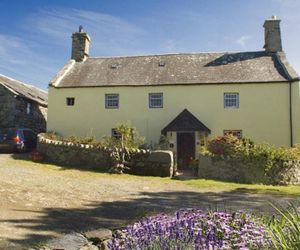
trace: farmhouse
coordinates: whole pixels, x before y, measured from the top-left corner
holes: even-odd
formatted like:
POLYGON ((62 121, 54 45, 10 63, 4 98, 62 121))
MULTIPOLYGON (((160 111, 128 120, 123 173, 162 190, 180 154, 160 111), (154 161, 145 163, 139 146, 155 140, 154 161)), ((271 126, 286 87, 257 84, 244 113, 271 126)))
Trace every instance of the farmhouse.
POLYGON ((46 130, 47 102, 48 97, 46 92, 33 86, 21 82, 0 74, 0 128, 10 128, 21 127, 30 128, 38 133, 46 130))
POLYGON ((288 63, 282 48, 280 29, 280 20, 273 17, 264 23, 265 37, 264 50, 251 52, 189 53, 140 56, 112 57, 89 57, 90 36, 81 29, 72 35, 72 58, 49 84, 49 94, 48 130, 57 132, 66 136, 70 135, 85 136, 93 134, 99 138, 106 135, 115 135, 115 127, 117 123, 130 121, 146 139, 148 143, 153 145, 158 143, 161 134, 165 134, 169 141, 169 148, 177 154, 178 162, 183 162, 188 158, 197 156, 196 151, 210 138, 230 132, 239 137, 246 136, 257 142, 265 142, 279 146, 291 146, 300 142, 300 103, 299 76, 288 63))

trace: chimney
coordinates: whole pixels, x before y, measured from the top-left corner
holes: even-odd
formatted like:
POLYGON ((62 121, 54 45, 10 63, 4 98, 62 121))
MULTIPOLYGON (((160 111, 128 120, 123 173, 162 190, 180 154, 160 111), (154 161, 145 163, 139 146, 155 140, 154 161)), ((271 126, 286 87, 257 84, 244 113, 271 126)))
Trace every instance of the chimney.
POLYGON ((89 55, 89 51, 90 39, 89 35, 83 31, 83 27, 81 26, 79 26, 79 31, 72 34, 72 53, 71 58, 78 62, 84 61, 89 55))
POLYGON ((265 30, 265 43, 264 47, 267 52, 277 52, 282 51, 281 33, 280 30, 280 20, 276 16, 272 16, 271 19, 269 19, 265 21, 263 26, 265 30))

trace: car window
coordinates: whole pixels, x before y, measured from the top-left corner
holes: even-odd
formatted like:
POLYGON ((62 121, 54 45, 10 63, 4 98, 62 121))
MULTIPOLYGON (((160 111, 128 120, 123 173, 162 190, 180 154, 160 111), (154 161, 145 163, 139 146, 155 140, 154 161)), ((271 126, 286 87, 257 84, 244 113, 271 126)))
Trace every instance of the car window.
POLYGON ((25 139, 32 139, 33 138, 32 135, 31 131, 27 130, 23 130, 23 134, 25 139))
POLYGON ((4 140, 9 139, 9 140, 12 139, 16 136, 16 130, 14 129, 0 129, 0 139, 4 140))

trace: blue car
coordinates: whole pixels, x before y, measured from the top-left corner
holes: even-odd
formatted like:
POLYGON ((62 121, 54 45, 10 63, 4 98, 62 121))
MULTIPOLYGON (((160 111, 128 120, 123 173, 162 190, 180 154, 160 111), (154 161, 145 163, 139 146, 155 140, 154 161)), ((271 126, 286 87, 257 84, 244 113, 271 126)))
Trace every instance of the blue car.
POLYGON ((36 148, 37 139, 37 135, 33 130, 25 128, 7 128, 5 129, 0 129, 0 152, 17 152, 22 153, 30 151, 36 148))

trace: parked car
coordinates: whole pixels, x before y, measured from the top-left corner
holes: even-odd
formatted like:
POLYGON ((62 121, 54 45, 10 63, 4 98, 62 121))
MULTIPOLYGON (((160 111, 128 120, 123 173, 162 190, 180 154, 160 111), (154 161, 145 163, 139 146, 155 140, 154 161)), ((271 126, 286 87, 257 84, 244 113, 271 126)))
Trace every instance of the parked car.
POLYGON ((26 128, 7 128, 5 129, 0 129, 0 152, 19 152, 21 153, 30 151, 36 148, 37 139, 37 135, 33 130, 26 128))

